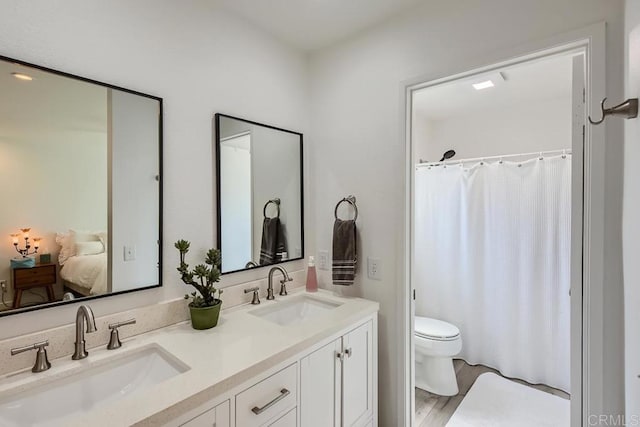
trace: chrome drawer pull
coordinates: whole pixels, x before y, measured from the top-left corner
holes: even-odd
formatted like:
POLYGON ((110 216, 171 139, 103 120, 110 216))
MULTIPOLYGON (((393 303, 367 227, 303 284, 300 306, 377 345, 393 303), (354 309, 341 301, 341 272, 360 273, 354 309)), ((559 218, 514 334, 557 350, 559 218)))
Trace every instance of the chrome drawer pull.
POLYGON ((256 407, 252 408, 252 412, 257 415, 258 415, 265 411, 290 394, 290 391, 285 388, 284 388, 280 390, 280 395, 278 396, 268 403, 261 408, 256 407))

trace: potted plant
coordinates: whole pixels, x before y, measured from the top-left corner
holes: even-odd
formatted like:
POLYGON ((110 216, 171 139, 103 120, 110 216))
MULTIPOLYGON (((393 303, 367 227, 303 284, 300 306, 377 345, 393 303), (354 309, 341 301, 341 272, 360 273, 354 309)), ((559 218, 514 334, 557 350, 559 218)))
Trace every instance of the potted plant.
MULTIPOLYGON (((217 324, 222 303, 220 297, 223 291, 215 288, 214 284, 220 280, 220 271, 221 257, 219 249, 209 249, 206 254, 205 263, 197 265, 191 270, 185 261, 185 257, 189 250, 190 242, 183 240, 179 240, 174 244, 180 255, 180 264, 177 269, 181 276, 182 281, 187 284, 192 286, 197 290, 191 293, 192 300, 189 304, 191 319, 193 328, 199 330, 214 328, 217 324), (218 296, 216 299, 216 292, 218 296)), ((185 299, 189 299, 189 294, 185 294, 185 299)))

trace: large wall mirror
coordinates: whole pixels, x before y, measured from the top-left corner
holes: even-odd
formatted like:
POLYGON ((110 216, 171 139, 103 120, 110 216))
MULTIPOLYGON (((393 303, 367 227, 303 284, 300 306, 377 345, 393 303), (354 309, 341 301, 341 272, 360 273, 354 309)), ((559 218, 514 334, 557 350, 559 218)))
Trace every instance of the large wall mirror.
POLYGON ((162 99, 158 98, 0 56, 0 195, 3 201, 0 217, 0 250, 0 316, 59 304, 78 299, 102 297, 161 285, 161 181, 162 99))
POLYGON ((303 137, 300 133, 221 114, 215 114, 216 137, 218 223, 218 246, 221 250, 223 274, 302 258, 304 254, 303 217, 302 149, 303 137))

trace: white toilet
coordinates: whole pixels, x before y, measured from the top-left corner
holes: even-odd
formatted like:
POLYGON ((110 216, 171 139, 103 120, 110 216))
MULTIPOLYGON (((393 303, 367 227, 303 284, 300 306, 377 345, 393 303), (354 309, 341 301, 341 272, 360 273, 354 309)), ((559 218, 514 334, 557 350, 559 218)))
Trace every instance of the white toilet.
POLYGON ((459 329, 450 323, 430 318, 416 316, 414 333, 415 339, 415 379, 417 387, 437 395, 446 396, 453 396, 458 394, 458 387, 452 358, 461 351, 462 343, 459 329))

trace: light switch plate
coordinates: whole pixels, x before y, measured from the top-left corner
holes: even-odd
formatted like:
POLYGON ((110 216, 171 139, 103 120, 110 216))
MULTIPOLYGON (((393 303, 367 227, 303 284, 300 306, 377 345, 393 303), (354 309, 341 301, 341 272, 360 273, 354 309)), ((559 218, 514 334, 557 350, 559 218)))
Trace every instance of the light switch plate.
POLYGON ((318 253, 318 268, 321 270, 328 270, 329 268, 329 255, 328 250, 320 250, 318 253))
POLYGON ((136 258, 136 246, 134 245, 130 245, 128 246, 124 246, 124 261, 134 261, 136 258))

